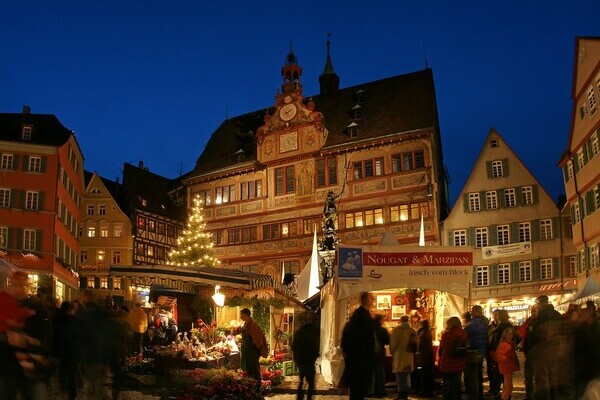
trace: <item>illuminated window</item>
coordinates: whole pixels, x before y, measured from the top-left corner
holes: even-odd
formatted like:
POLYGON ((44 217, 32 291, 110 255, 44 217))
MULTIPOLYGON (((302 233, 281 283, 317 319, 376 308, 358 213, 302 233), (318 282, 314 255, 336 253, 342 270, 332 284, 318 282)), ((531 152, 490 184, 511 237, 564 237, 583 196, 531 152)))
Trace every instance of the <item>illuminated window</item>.
POLYGON ((112 278, 113 285, 113 289, 116 290, 121 290, 121 278, 115 277, 117 278, 112 278))
POLYGON ((421 218, 421 214, 424 218, 428 218, 430 215, 429 202, 415 202, 417 203, 403 204, 399 205, 390 207, 390 218, 391 222, 399 222, 410 220, 417 220, 421 218))
POLYGON ((145 229, 146 225, 146 218, 141 216, 137 218, 137 227, 140 229, 145 229))
POLYGON ((100 230, 100 237, 104 238, 108 238, 109 236, 109 231, 108 227, 101 227, 100 230))
POLYGON ((90 238, 96 237, 96 228, 94 227, 88 227, 87 232, 87 236, 90 238))
POLYGON ((123 226, 120 224, 115 224, 113 228, 114 237, 122 237, 123 235, 123 226))
POLYGON ((253 180, 255 181, 242 182, 240 185, 240 200, 244 200, 256 198, 262 196, 262 180, 253 180))
POLYGON ((211 203, 211 193, 210 189, 206 189, 208 190, 203 190, 198 192, 198 195, 203 206, 209 206, 211 203))
POLYGON ((97 254, 96 257, 97 261, 99 264, 103 264, 105 262, 106 254, 105 250, 97 250, 97 254))

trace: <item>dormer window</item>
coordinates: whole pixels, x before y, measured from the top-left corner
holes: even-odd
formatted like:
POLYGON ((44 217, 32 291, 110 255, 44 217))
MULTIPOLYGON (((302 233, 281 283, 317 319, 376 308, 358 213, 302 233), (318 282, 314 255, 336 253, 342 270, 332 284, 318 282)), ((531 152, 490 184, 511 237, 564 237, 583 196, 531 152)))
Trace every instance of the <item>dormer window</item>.
POLYGON ((237 162, 241 162, 244 161, 245 157, 245 153, 243 149, 238 149, 240 150, 236 151, 235 155, 237 162))
POLYGON ((353 118, 354 120, 358 120, 361 119, 362 115, 362 106, 358 104, 352 108, 353 118))
POLYGON ((490 147, 495 148, 495 147, 499 147, 498 139, 494 138, 493 137, 490 141, 490 147))
POLYGON ((360 105, 364 104, 364 94, 365 92, 361 89, 360 89, 356 92, 355 93, 355 100, 358 105, 360 105))
POLYGON ((22 129, 22 140, 31 140, 32 127, 28 126, 24 126, 22 129))
POLYGON ((354 138, 358 136, 359 128, 357 123, 353 122, 351 124, 347 126, 347 131, 350 138, 354 138))

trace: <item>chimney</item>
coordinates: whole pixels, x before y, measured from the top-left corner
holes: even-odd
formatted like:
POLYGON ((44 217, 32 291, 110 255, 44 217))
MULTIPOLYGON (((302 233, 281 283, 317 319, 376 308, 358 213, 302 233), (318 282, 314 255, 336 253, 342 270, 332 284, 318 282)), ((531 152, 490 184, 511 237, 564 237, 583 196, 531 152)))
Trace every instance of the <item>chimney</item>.
POLYGON ((30 114, 31 112, 31 107, 27 105, 23 105, 22 110, 22 114, 30 114))
POLYGON ((140 160, 138 164, 138 168, 141 169, 145 168, 144 167, 144 164, 142 160, 140 160))

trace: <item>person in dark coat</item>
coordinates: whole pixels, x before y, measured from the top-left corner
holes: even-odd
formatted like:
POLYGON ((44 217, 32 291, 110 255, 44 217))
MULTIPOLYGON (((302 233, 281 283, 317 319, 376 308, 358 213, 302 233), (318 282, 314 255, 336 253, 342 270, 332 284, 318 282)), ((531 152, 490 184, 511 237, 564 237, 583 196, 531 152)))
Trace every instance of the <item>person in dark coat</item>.
POLYGON ((78 369, 79 362, 78 343, 79 335, 77 331, 78 327, 78 322, 75 317, 73 304, 65 300, 61 305, 58 313, 54 319, 54 350, 55 354, 58 359, 58 375, 60 387, 62 391, 66 392, 69 400, 73 400, 76 398, 78 369))
POLYGON ((297 392, 297 399, 302 400, 304 397, 303 385, 305 379, 307 383, 307 400, 311 400, 314 393, 315 381, 315 362, 319 355, 319 333, 317 327, 312 323, 307 323, 300 328, 294 335, 292 344, 293 358, 299 370, 299 382, 297 392))
POLYGON ((465 373, 465 384, 467 391, 469 400, 483 400, 483 360, 487 351, 488 341, 487 331, 488 329, 488 322, 483 313, 482 307, 478 305, 474 305, 471 310, 471 319, 467 323, 464 328, 468 336, 470 347, 467 358, 467 363, 465 373))
POLYGON ((421 391, 420 395, 423 397, 433 397, 435 384, 434 377, 434 364, 435 360, 433 346, 433 340, 430 327, 428 320, 421 320, 421 326, 418 331, 418 350, 417 367, 420 373, 420 383, 421 391))
POLYGON ((372 298, 368 292, 363 292, 360 296, 360 306, 354 312, 345 326, 342 335, 341 346, 344 353, 345 361, 345 379, 350 393, 350 400, 363 400, 367 392, 370 380, 373 374, 375 362, 375 325, 374 321, 371 317, 370 310, 372 303, 372 298))
POLYGON ((375 357, 374 386, 374 393, 376 397, 383 397, 386 395, 385 388, 385 369, 386 353, 385 346, 390 345, 390 336, 388 330, 382 326, 384 318, 383 314, 377 314, 375 317, 375 333, 379 345, 375 357))

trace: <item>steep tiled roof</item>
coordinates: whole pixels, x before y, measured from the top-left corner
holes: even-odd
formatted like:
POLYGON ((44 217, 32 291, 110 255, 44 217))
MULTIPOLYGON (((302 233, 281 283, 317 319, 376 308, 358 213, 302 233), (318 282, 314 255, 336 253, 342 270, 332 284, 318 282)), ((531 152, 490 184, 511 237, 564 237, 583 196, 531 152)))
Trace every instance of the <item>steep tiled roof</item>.
MULTIPOLYGON (((110 180, 99 175, 98 175, 102 181, 111 196, 119 203, 120 201, 119 196, 123 193, 122 184, 115 181, 110 180)), ((88 186, 93 176, 93 172, 85 170, 84 172, 85 186, 88 186)))
POLYGON ((125 162, 123 174, 123 188, 125 205, 123 204, 125 210, 142 209, 152 213, 161 215, 181 220, 185 214, 185 210, 175 206, 167 194, 171 180, 151 172, 144 168, 139 168, 125 162), (146 206, 142 205, 142 199, 146 200, 146 206))
POLYGON ((57 146, 63 145, 71 136, 72 132, 63 126, 61 122, 57 119, 55 115, 49 114, 11 113, 0 113, 0 140, 57 146), (30 140, 23 140, 21 136, 22 132, 22 127, 25 125, 32 126, 32 134, 30 140))
MULTIPOLYGON (((424 70, 345 88, 327 95, 312 96, 316 111, 323 113, 325 124, 330 132, 323 149, 352 142, 433 127, 437 128, 438 122, 433 76, 431 69, 424 70), (352 109, 358 104, 358 91, 362 92, 361 118, 354 121, 352 109), (346 128, 353 122, 358 123, 359 134, 355 137, 350 137, 346 128)), ((222 123, 212 135, 197 161, 196 166, 187 176, 192 176, 232 166, 240 162, 234 154, 240 149, 245 151, 245 161, 256 160, 256 146, 254 133, 264 124, 264 116, 266 112, 273 113, 274 109, 270 107, 229 119, 222 123)), ((311 97, 305 95, 305 103, 311 97)))

